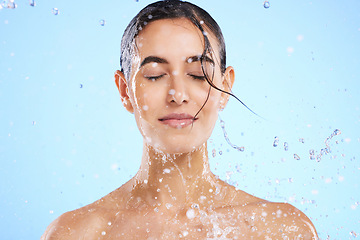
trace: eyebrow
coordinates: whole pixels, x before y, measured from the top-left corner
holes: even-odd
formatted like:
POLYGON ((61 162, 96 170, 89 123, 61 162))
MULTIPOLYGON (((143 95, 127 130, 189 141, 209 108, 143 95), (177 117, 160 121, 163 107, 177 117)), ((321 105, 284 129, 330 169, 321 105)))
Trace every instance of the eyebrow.
MULTIPOLYGON (((148 56, 142 61, 139 68, 140 68, 145 65, 149 63, 155 63, 168 64, 169 62, 165 59, 160 57, 154 56, 148 56)), ((212 64, 214 64, 214 62, 210 57, 206 56, 196 55, 197 56, 192 56, 187 58, 185 61, 185 62, 190 63, 194 62, 201 61, 202 58, 205 62, 208 62, 212 64)))
POLYGON ((164 63, 168 64, 168 61, 166 59, 155 56, 150 56, 146 57, 142 62, 141 61, 140 68, 146 64, 153 62, 154 63, 164 63))

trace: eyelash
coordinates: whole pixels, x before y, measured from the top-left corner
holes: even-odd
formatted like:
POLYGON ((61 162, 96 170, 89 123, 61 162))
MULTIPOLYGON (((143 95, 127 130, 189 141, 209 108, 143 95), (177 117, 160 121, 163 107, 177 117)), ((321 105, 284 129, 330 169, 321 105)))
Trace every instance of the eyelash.
POLYGON ((201 80, 204 81, 206 79, 205 76, 201 75, 203 76, 193 75, 190 74, 188 75, 197 80, 201 80))
POLYGON ((166 74, 161 74, 163 75, 153 76, 147 76, 149 77, 145 76, 145 78, 151 81, 155 81, 159 79, 165 75, 166 74))
MULTIPOLYGON (((166 75, 164 74, 156 76, 154 76, 144 77, 147 79, 151 81, 155 81, 163 77, 164 76, 166 75)), ((201 76, 189 74, 189 76, 196 80, 200 80, 204 81, 206 79, 205 76, 201 76)))

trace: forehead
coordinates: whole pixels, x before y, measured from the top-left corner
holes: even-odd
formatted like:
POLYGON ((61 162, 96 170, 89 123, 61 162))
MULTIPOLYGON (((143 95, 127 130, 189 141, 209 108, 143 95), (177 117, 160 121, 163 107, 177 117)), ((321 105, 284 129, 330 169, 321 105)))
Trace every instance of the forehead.
MULTIPOLYGON (((171 57, 172 56, 180 56, 185 57, 199 55, 204 51, 204 37, 202 32, 189 20, 185 18, 180 18, 176 19, 164 19, 151 22, 140 32, 136 39, 136 44, 141 58, 148 56, 148 55, 165 56, 171 57)), ((211 32, 205 32, 215 53, 218 54, 218 45, 216 40, 211 32)))

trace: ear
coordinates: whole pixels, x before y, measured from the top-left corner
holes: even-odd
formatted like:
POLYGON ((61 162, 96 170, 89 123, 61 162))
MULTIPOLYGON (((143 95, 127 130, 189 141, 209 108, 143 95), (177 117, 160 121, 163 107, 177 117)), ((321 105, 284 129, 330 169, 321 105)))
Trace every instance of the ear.
MULTIPOLYGON (((230 93, 235 80, 235 72, 233 67, 232 66, 228 66, 230 67, 227 67, 223 76, 223 83, 222 81, 223 86, 223 90, 230 93)), ((220 105, 220 110, 223 110, 225 107, 229 99, 229 96, 231 95, 224 93, 221 94, 220 105)))
POLYGON ((131 113, 135 112, 132 104, 130 100, 128 83, 127 82, 124 75, 122 71, 117 70, 114 74, 115 82, 120 94, 122 102, 127 111, 128 111, 131 113))

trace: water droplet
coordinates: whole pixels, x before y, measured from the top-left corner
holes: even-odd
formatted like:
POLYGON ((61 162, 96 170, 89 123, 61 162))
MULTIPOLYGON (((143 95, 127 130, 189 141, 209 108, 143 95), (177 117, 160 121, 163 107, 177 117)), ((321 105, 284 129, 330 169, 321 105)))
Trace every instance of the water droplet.
POLYGON ((242 152, 244 152, 245 149, 243 145, 242 147, 237 147, 236 149, 242 152))
POLYGON ((108 224, 110 227, 112 225, 111 221, 109 221, 108 224))
POLYGON ((271 6, 270 5, 269 1, 264 1, 263 5, 265 9, 267 9, 271 6))
POLYGON ((100 25, 103 26, 104 26, 106 22, 104 21, 106 20, 103 19, 99 20, 100 25))
POLYGON ((146 111, 150 108, 146 105, 144 105, 143 108, 144 111, 146 111))
POLYGON ((340 135, 341 134, 341 130, 337 129, 334 131, 334 135, 340 135))
POLYGON ((83 84, 80 84, 80 88, 83 88, 83 84))
POLYGON ((287 151, 288 151, 288 143, 286 142, 284 142, 284 150, 287 151))
POLYGON ((219 155, 222 155, 222 151, 219 151, 219 155))
POLYGON ((188 231, 184 230, 182 233, 182 236, 185 237, 189 234, 188 231))
POLYGON ((148 17, 148 19, 152 19, 154 17, 150 14, 148 17))
POLYGON ((288 178, 288 182, 291 183, 293 183, 293 178, 288 178))
POLYGON ((101 233, 103 236, 107 234, 106 233, 105 231, 101 231, 103 232, 101 233))
POLYGON ((288 54, 290 54, 294 52, 294 48, 290 46, 288 48, 287 46, 287 50, 286 48, 288 54))
POLYGON ((144 184, 147 184, 148 182, 148 180, 146 178, 144 181, 144 184))
POLYGON ((195 211, 193 209, 189 209, 186 213, 186 215, 188 219, 193 219, 195 216, 195 211))
POLYGON ((36 6, 35 0, 29 0, 30 7, 31 5, 32 7, 36 6))
POLYGON ((300 159, 299 155, 295 154, 294 155, 294 159, 296 160, 300 160, 300 159))
POLYGON ((338 179, 341 183, 342 182, 345 180, 345 177, 343 176, 339 176, 338 179))
POLYGON ((170 89, 169 91, 169 95, 175 95, 175 93, 176 93, 174 89, 170 89))
POLYGON ((212 156, 215 157, 216 157, 216 150, 214 148, 212 151, 212 156))
POLYGON ((163 173, 170 173, 172 171, 170 169, 166 168, 163 170, 163 173))
POLYGON ((52 8, 52 12, 54 15, 58 15, 59 13, 59 12, 58 8, 52 8))
POLYGON ((351 231, 350 234, 351 236, 356 237, 359 235, 354 231, 351 231))
POLYGON ((32 121, 32 125, 36 125, 36 121, 32 121))
POLYGON ((304 138, 300 138, 299 141, 299 142, 304 143, 304 138))
POLYGON ((201 19, 200 24, 204 24, 204 21, 202 20, 201 19))
POLYGON ((273 146, 276 147, 277 147, 279 142, 279 139, 276 135, 275 137, 275 141, 274 139, 273 146))

